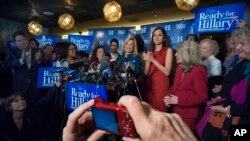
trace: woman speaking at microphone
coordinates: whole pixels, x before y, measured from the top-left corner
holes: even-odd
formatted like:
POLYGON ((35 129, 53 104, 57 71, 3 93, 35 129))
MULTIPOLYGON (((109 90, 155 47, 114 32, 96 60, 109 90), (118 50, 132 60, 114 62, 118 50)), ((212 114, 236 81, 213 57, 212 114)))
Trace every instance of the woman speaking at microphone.
POLYGON ((135 70, 134 69, 136 76, 139 76, 141 73, 141 59, 139 55, 138 54, 138 50, 136 41, 134 37, 128 37, 124 42, 123 46, 122 47, 122 57, 118 58, 117 62, 129 62, 133 63, 135 70))

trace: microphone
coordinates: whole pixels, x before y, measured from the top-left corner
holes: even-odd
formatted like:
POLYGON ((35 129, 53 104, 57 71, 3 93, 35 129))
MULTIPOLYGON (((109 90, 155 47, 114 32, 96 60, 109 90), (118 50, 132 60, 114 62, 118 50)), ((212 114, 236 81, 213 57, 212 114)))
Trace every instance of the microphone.
POLYGON ((86 67, 89 66, 89 62, 88 58, 85 57, 81 59, 77 62, 72 64, 69 64, 69 68, 71 69, 75 69, 73 70, 80 68, 78 67, 83 67, 83 69, 84 71, 86 67))
POLYGON ((111 63, 110 62, 110 58, 108 56, 104 56, 102 60, 100 62, 99 71, 101 74, 103 70, 110 68, 111 63))
POLYGON ((113 71, 113 75, 116 80, 116 81, 124 83, 125 81, 121 75, 121 68, 123 64, 123 62, 116 62, 118 63, 114 66, 113 71))
POLYGON ((134 72, 135 70, 135 65, 130 61, 126 61, 128 62, 124 62, 124 66, 125 64, 124 68, 125 72, 132 72, 130 71, 134 72))
POLYGON ((112 76, 112 72, 110 68, 108 68, 104 70, 101 72, 102 77, 103 75, 108 77, 111 78, 112 76))
POLYGON ((64 74, 69 75, 75 73, 75 70, 68 69, 64 71, 64 74))
POLYGON ((52 73, 61 73, 67 68, 58 68, 54 70, 53 69, 52 73))

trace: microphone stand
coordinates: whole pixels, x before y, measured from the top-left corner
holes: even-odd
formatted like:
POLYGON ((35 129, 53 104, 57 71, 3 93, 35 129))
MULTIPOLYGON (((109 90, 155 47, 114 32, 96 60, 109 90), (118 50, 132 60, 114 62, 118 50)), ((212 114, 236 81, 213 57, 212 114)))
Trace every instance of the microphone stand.
POLYGON ((138 86, 137 81, 135 78, 134 80, 138 94, 141 101, 142 101, 142 99, 140 91, 138 86))

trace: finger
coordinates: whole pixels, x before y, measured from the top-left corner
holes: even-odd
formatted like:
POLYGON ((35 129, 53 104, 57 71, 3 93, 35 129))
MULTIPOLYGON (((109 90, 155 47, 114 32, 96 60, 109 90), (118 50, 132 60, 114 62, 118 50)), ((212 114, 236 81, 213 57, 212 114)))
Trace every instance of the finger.
POLYGON ((143 107, 140 101, 137 97, 133 96, 131 96, 125 95, 127 96, 122 96, 118 102, 118 105, 126 107, 134 123, 136 130, 141 137, 146 135, 146 136, 151 134, 153 129, 152 125, 150 124, 149 119, 148 119, 146 114, 145 109, 150 110, 151 107, 145 107, 143 110, 143 107), (146 129, 148 130, 145 130, 146 129))
POLYGON ((194 136, 189 127, 184 122, 179 115, 175 114, 171 114, 173 118, 172 119, 173 126, 178 134, 180 135, 183 140, 190 140, 195 141, 197 140, 194 136))
POLYGON ((178 96, 172 94, 169 96, 173 97, 177 97, 178 96))
POLYGON ((82 124, 86 121, 88 120, 92 120, 92 112, 85 112, 78 120, 78 124, 82 124))
POLYGON ((124 141, 140 141, 142 140, 138 138, 134 138, 124 137, 121 139, 124 141))
POLYGON ((65 129, 66 132, 74 132, 74 130, 75 130, 78 123, 78 120, 81 116, 83 114, 94 105, 94 100, 91 100, 83 104, 73 111, 68 117, 67 123, 65 129))
POLYGON ((100 139, 100 138, 106 134, 108 134, 108 133, 102 130, 97 130, 89 136, 87 140, 88 141, 96 141, 100 139))

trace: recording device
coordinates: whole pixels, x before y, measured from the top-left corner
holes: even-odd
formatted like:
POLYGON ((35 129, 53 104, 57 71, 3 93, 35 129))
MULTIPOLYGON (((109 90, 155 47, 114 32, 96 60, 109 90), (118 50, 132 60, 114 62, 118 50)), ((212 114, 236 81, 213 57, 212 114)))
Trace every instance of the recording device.
POLYGON ((85 63, 85 62, 80 61, 72 64, 69 64, 69 68, 71 69, 75 69, 74 70, 79 68, 80 67, 84 67, 85 63))
POLYGON ((134 138, 136 137, 136 132, 135 127, 131 118, 126 108, 122 107, 120 107, 117 105, 113 103, 104 103, 102 99, 95 99, 95 104, 93 108, 91 109, 93 116, 95 127, 98 129, 104 130, 111 133, 122 136, 134 138))
POLYGON ((102 72, 102 71, 108 68, 110 68, 111 64, 110 62, 110 58, 108 56, 104 56, 102 60, 100 61, 99 72, 103 73, 102 72))
POLYGON ((67 68, 59 68, 54 70, 53 69, 52 73, 61 73, 67 68))
POLYGON ((134 72, 135 70, 135 65, 130 61, 126 61, 128 62, 124 62, 124 71, 127 72, 134 72))

